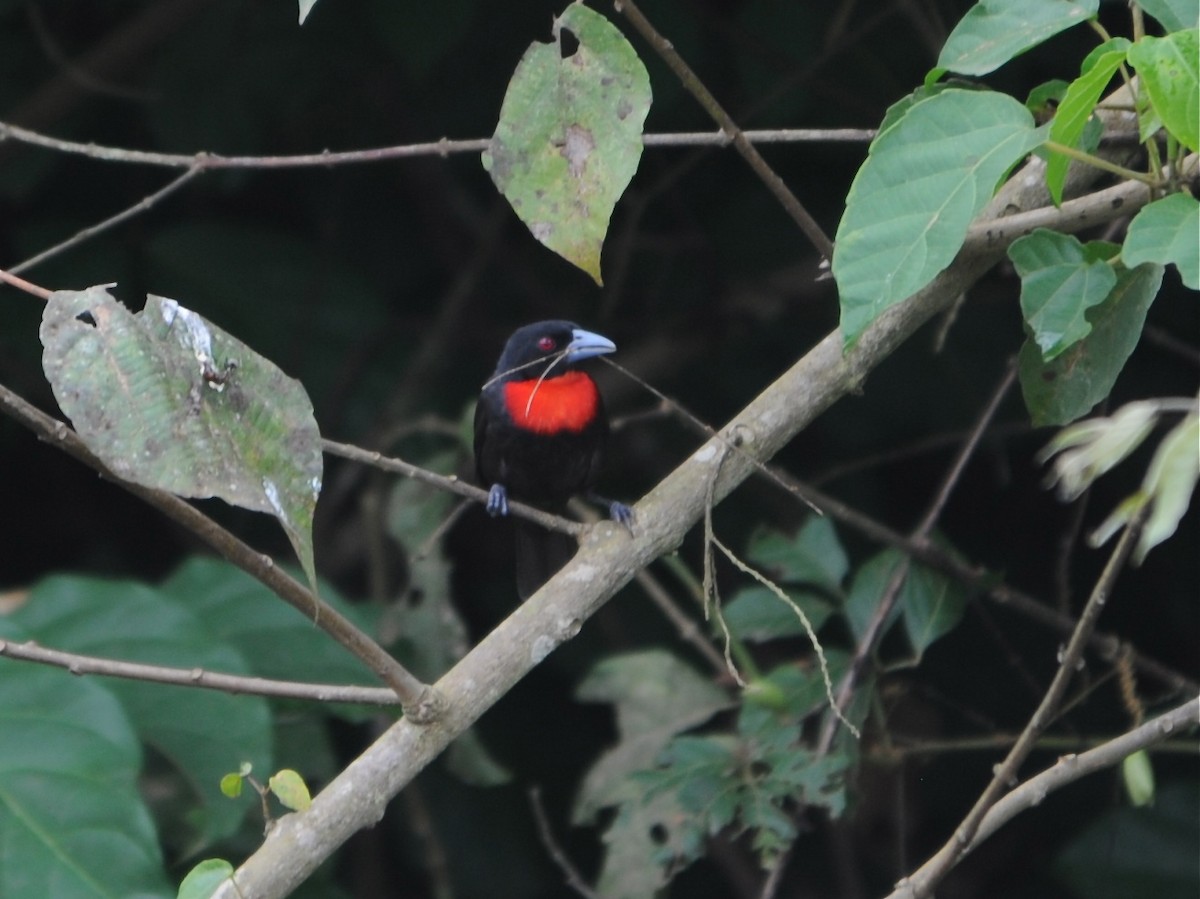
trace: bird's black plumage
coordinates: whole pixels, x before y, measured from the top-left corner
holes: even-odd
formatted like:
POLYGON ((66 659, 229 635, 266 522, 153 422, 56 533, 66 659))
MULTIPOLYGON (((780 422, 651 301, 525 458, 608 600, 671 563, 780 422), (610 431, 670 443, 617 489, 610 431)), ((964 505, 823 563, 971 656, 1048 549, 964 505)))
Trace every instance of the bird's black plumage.
MULTIPOLYGON (((493 516, 507 514, 508 497, 560 514, 571 496, 590 491, 598 478, 608 434, 608 423, 603 401, 593 380, 576 366, 581 360, 616 350, 612 342, 569 321, 541 321, 518 329, 508 340, 495 371, 482 390, 476 410, 474 444, 477 474, 484 487, 490 487, 488 510, 493 516)), ((516 519, 518 592, 524 600, 569 560, 576 547, 570 536, 546 530, 526 520, 516 519)), ((610 513, 621 521, 628 521, 628 509, 614 503, 610 513)))

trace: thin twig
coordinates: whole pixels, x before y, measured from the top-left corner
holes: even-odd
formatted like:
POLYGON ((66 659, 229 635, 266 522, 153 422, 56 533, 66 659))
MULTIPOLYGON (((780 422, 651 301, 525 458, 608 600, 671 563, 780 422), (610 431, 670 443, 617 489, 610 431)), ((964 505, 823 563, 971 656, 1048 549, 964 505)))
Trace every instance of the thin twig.
POLYGON ((927 896, 979 837, 982 822, 1010 783, 1014 782, 1020 767, 1055 714, 1075 673, 1090 635, 1111 593, 1117 578, 1135 547, 1148 511, 1143 507, 1125 530, 1096 583, 1067 646, 1060 654, 1059 667, 1041 702, 1003 762, 997 766, 993 777, 953 835, 919 871, 898 885, 897 895, 910 899, 922 899, 927 896))
POLYGON ((277 566, 271 557, 256 551, 187 502, 172 494, 124 480, 111 472, 86 446, 80 437, 66 424, 47 415, 0 384, 0 409, 52 444, 154 507, 214 549, 226 559, 263 583, 282 599, 296 608, 362 661, 399 696, 406 715, 419 724, 431 720, 440 712, 436 696, 431 689, 412 675, 368 635, 277 566))
MULTIPOLYGON (((385 456, 377 451, 367 450, 348 444, 322 439, 322 450, 326 453, 373 466, 381 470, 398 473, 477 502, 486 504, 489 492, 452 476, 441 475, 395 457, 385 456)), ((509 504, 510 513, 536 523, 546 528, 578 537, 588 532, 587 526, 510 499, 509 504)))
POLYGON ((538 833, 543 844, 552 859, 563 873, 568 887, 574 890, 585 899, 600 899, 600 895, 593 890, 575 867, 555 838, 541 800, 541 793, 539 787, 532 787, 528 794, 538 833))
MULTIPOLYGON (((1134 752, 1159 743, 1176 731, 1195 726, 1200 715, 1200 698, 1194 697, 1179 706, 1118 737, 1084 753, 1064 756, 1051 768, 1031 778, 996 801, 982 816, 971 838, 960 845, 958 832, 948 846, 953 848, 953 861, 975 848, 1016 815, 1041 803, 1048 794, 1084 776, 1115 765, 1134 752)), ((943 854, 948 851, 946 846, 910 877, 900 882, 887 899, 907 899, 927 895, 945 873, 943 854)))
POLYGON ((825 259, 832 258, 833 245, 830 239, 782 180, 766 162, 745 134, 678 53, 672 44, 657 31, 632 0, 616 0, 614 5, 663 59, 682 84, 719 126, 751 168, 760 178, 825 259))
MULTIPOLYGON (((10 123, 0 122, 0 141, 8 139, 49 150, 105 161, 175 168, 198 168, 202 170, 243 169, 282 169, 324 167, 381 162, 397 159, 436 156, 445 158, 453 154, 480 153, 489 148, 491 138, 449 139, 350 151, 264 156, 229 156, 201 151, 189 154, 164 153, 129 149, 58 139, 10 123)), ((737 133, 747 142, 779 143, 813 142, 854 143, 870 142, 875 133, 872 129, 763 129, 737 133)), ((646 147, 725 146, 738 141, 725 132, 683 132, 643 135, 643 142, 646 147)))
MULTIPOLYGON (((751 460, 760 474, 771 483, 804 502, 809 508, 859 532, 874 542, 896 548, 921 563, 953 578, 973 591, 979 591, 997 604, 1065 635, 1072 633, 1076 624, 1073 618, 1057 612, 1031 595, 1001 581, 995 573, 982 567, 971 565, 929 540, 918 540, 894 530, 836 498, 804 482, 780 467, 751 460)), ((1089 645, 1103 659, 1112 660, 1120 653, 1128 652, 1139 672, 1149 676, 1170 688, 1176 694, 1200 691, 1200 683, 1144 654, 1140 653, 1130 644, 1111 634, 1096 632, 1089 639, 1089 645)), ((722 438, 717 431, 677 401, 665 395, 607 357, 600 357, 603 361, 645 388, 659 399, 662 407, 677 414, 681 421, 700 435, 722 439, 726 446, 734 446, 733 442, 722 438)), ((1019 426, 1023 433, 1028 426, 1019 426)))
MULTIPOLYGON (((935 495, 910 537, 914 543, 927 543, 929 534, 945 506, 951 492, 958 482, 967 462, 973 454, 988 426, 1016 378, 1016 365, 1011 360, 1004 375, 942 480, 935 495)), ((894 572, 880 601, 856 647, 852 661, 838 688, 836 708, 843 709, 848 705, 858 679, 881 638, 886 624, 897 601, 911 565, 911 556, 905 556, 894 572)), ((816 751, 820 756, 830 750, 838 722, 830 716, 823 724, 816 751)))
POLYGON ((10 273, 17 274, 28 269, 132 218, 147 211, 202 173, 203 169, 193 166, 161 188, 124 210, 96 224, 83 229, 67 239, 42 251, 9 269, 10 273))
POLYGON ((392 689, 275 680, 264 678, 232 675, 209 671, 199 667, 186 669, 129 662, 63 651, 41 646, 32 642, 19 643, 0 639, 0 656, 62 668, 76 675, 96 675, 206 689, 235 694, 294 699, 321 702, 340 702, 381 706, 399 706, 397 694, 392 689))

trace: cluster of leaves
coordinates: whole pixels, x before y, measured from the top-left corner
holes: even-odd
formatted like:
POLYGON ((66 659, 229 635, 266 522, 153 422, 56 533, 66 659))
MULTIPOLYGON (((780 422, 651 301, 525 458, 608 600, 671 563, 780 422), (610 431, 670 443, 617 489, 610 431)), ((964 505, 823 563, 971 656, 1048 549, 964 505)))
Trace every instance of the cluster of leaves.
MULTIPOLYGON (((225 773, 245 762, 260 770, 273 770, 280 752, 271 705, 266 699, 199 690, 188 690, 187 702, 164 702, 165 686, 133 680, 77 679, 47 667, 0 664, 0 728, 23 738, 0 742, 0 829, 6 845, 23 848, 6 852, 0 887, 29 895, 86 895, 97 882, 112 895, 166 895, 167 876, 155 822, 186 854, 231 836, 242 826, 248 806, 230 801, 220 790, 225 773), (138 786, 146 746, 167 765, 155 765, 162 792, 173 800, 152 808, 138 786), (122 835, 118 843, 91 839, 97 830, 122 835)), ((0 618, 0 638, 14 642, 34 641, 66 651, 155 665, 178 666, 286 680, 373 684, 373 675, 346 653, 328 653, 323 635, 254 580, 223 562, 194 558, 156 587, 134 582, 57 575, 40 582, 16 610, 0 618)), ((322 741, 313 732, 305 738, 309 771, 330 773, 320 762, 322 741)), ((325 588, 332 606, 367 627, 370 620, 325 588)), ((346 706, 330 710, 354 722, 363 718, 364 710, 346 706)))
MULTIPOLYGON (((1094 113, 1106 88, 1128 65, 1138 74, 1137 112, 1152 171, 1141 176, 1167 194, 1136 215, 1122 246, 1039 230, 1011 246, 1029 338, 1021 354, 1021 381, 1035 423, 1070 423, 1107 397, 1134 345, 1169 264, 1192 289, 1200 287, 1196 258, 1200 205, 1173 179, 1187 150, 1196 152, 1196 16, 1188 0, 1142 2, 1168 31, 1164 38, 1107 39, 1084 60, 1075 82, 1036 89, 1029 102, 940 79, 947 73, 977 78, 1096 13, 1097 2, 1011 1, 976 5, 956 28, 926 84, 889 110, 849 195, 832 262, 841 297, 843 339, 851 346, 880 315, 934 280, 962 248, 971 224, 1010 169, 1033 152, 1045 154, 1047 188, 1061 201, 1070 158, 1094 158, 1102 133, 1094 113), (1058 98, 1057 115, 1039 127, 1036 116, 1048 96, 1058 98)), ((757 585, 739 592, 722 611, 751 687, 736 697, 663 651, 606 659, 581 683, 577 698, 615 706, 621 740, 592 767, 579 793, 573 819, 588 824, 615 806, 598 887, 606 896, 646 896, 704 853, 708 838, 744 833, 765 865, 794 841, 801 808, 844 811, 855 745, 843 740, 822 755, 813 749, 808 725, 827 704, 830 685, 850 664, 847 651, 828 650, 823 672, 805 659, 758 673, 749 644, 810 639, 795 609, 757 585)), ((132 481, 187 496, 218 496, 281 521, 315 585, 310 526, 321 476, 317 429, 305 391, 262 357, 175 301, 154 298, 136 317, 97 288, 52 296, 43 324, 44 366, 59 402, 89 446, 109 468, 132 481)), ((169 827, 187 830, 189 850, 235 833, 245 810, 216 796, 222 773, 244 758, 260 771, 275 769, 270 706, 264 700, 195 693, 187 705, 168 706, 150 697, 163 688, 134 683, 97 684, 1 666, 0 714, 28 737, 0 748, 0 827, 13 852, 3 875, 24 883, 90 881, 101 871, 109 889, 161 895, 167 881, 149 807, 135 788, 144 743, 165 759, 201 809, 169 827), (88 828, 124 835, 119 852, 87 841, 88 828)), ((645 68, 617 28, 577 3, 555 23, 553 44, 534 43, 515 72, 484 167, 536 238, 600 281, 600 251, 613 207, 637 168, 650 92, 645 68)), ((157 588, 61 577, 45 581, 21 611, 0 620, 3 637, 126 659, 292 679, 370 683, 362 668, 329 651, 321 635, 243 576, 213 562, 192 562, 157 588)), ((831 524, 815 518, 793 537, 764 529, 750 541, 747 556, 781 585, 815 630, 832 623, 859 641, 903 556, 886 550, 852 568, 831 524)), ((1139 553, 1172 534, 1195 485, 1196 418, 1193 414, 1165 438, 1142 490, 1110 520, 1117 527, 1148 502, 1156 512, 1139 553)), ((913 566, 883 631, 901 627, 906 649, 890 663, 911 666, 960 620, 967 599, 961 588, 932 570, 913 566)), ((462 623, 434 603, 407 602, 380 626, 402 636, 416 674, 433 679, 466 649, 462 623)), ((1146 438, 1154 417, 1132 413, 1065 434, 1057 442, 1074 484, 1084 486, 1146 438)), ((445 512, 445 499, 414 483, 397 492, 392 527, 407 546, 423 546, 445 512)), ((502 783, 508 775, 470 737, 456 745, 460 773, 477 783, 502 783)), ((409 576, 413 593, 446 595, 447 563, 434 552, 415 558, 409 576)), ((868 679, 849 715, 861 722, 869 712, 873 684, 868 679)), ((344 615, 365 617, 332 598, 344 615)))
MULTIPOLYGON (((764 673, 757 671, 749 644, 791 647, 794 641, 811 639, 795 608, 799 607, 812 628, 862 636, 903 556, 889 549, 868 558, 854 569, 832 523, 814 516, 792 536, 765 527, 752 536, 748 558, 787 592, 787 603, 765 586, 742 588, 723 609, 723 619, 737 648, 733 654, 750 680, 745 690, 731 696, 668 653, 651 651, 610 658, 597 665, 577 690, 580 701, 613 703, 621 739, 597 761, 582 786, 574 814, 577 823, 591 823, 601 808, 618 807, 604 839, 609 851, 598 883, 603 895, 617 897, 646 896, 705 853, 708 839, 746 834, 765 868, 796 840, 798 815, 806 808, 819 808, 839 817, 848 803, 845 776, 857 758, 857 742, 841 738, 824 754, 813 749, 805 724, 829 709, 829 683, 844 676, 850 655, 839 649, 823 649, 825 673, 813 658, 785 662, 764 673)), ((883 629, 901 628, 907 648, 888 663, 894 666, 913 666, 932 643, 957 626, 968 600, 961 586, 925 566, 913 566, 883 629)), ((867 682, 848 714, 860 723, 869 711, 872 681, 867 682)))

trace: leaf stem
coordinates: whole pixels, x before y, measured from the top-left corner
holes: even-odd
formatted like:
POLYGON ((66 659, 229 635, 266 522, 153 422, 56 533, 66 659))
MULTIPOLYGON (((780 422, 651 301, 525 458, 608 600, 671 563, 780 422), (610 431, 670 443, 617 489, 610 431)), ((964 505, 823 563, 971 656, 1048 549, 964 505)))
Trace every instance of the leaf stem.
POLYGON ((1129 169, 1111 162, 1103 158, 1054 141, 1047 140, 1041 145, 1045 149, 1066 156, 1071 159, 1116 175, 1129 180, 1133 180, 1143 183, 1152 188, 1162 187, 1162 181, 1158 177, 1129 169))

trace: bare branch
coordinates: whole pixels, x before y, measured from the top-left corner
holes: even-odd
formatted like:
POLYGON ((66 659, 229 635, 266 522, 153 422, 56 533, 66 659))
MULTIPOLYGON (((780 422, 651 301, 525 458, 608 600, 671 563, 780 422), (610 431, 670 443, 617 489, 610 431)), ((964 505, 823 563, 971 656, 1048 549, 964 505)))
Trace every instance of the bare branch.
POLYGON ((1041 702, 1022 733, 1002 763, 998 765, 992 779, 953 835, 918 872, 900 883, 897 895, 910 899, 921 899, 930 895, 942 879, 977 839, 983 819, 999 799, 1008 784, 1015 781, 1018 770, 1057 711, 1070 681, 1075 674, 1088 639, 1120 573, 1136 545, 1147 511, 1143 508, 1125 530, 1095 585, 1067 647, 1061 653, 1058 669, 1041 702))
MULTIPOLYGON (((1091 773, 1116 765, 1132 753, 1161 742, 1177 731, 1196 726, 1200 719, 1200 698, 1193 698, 1174 709, 1118 737, 1082 754, 1064 756, 1051 768, 1031 778, 998 800, 981 820, 973 837, 961 850, 961 855, 971 851, 1019 813, 1039 805, 1048 794, 1091 773)), ((886 899, 907 899, 920 894, 915 890, 935 876, 935 857, 897 887, 886 899)))
POLYGON ((0 384, 0 409, 36 433, 42 438, 98 472, 107 479, 132 493, 187 529, 229 561, 262 582, 282 599, 296 608, 367 665, 399 698, 407 716, 426 720, 438 713, 437 695, 402 666, 369 636, 338 612, 324 603, 307 588, 276 566, 272 558, 257 552, 188 503, 173 494, 145 487, 119 478, 91 453, 74 431, 64 423, 45 414, 0 384))
MULTIPOLYGON (((102 161, 176 168, 209 170, 284 169, 339 166, 434 156, 445 158, 451 155, 482 152, 490 146, 491 138, 457 139, 443 138, 433 141, 349 151, 267 156, 229 156, 201 151, 190 154, 163 153, 114 147, 54 138, 10 123, 0 122, 0 141, 8 139, 28 145, 63 153, 83 156, 102 161)), ((736 133, 749 142, 774 143, 795 143, 800 142, 861 143, 871 141, 875 132, 870 129, 761 129, 736 133)), ((726 132, 682 132, 643 135, 643 144, 648 147, 714 146, 723 147, 737 141, 726 132)))
POLYGON ((147 211, 181 188, 203 171, 197 167, 192 167, 163 187, 124 210, 96 224, 83 229, 71 237, 10 268, 9 273, 17 274, 30 268, 147 211))
POLYGON ((214 690, 228 693, 324 702, 340 702, 384 706, 399 706, 399 700, 393 689, 297 682, 225 674, 198 668, 185 669, 136 663, 74 653, 43 647, 32 642, 19 643, 0 639, 0 656, 66 669, 76 675, 96 675, 214 690))
MULTIPOLYGON (((487 491, 452 476, 441 475, 394 457, 389 457, 377 452, 325 439, 322 443, 322 448, 326 453, 373 466, 383 471, 397 473, 423 482, 474 501, 486 504, 488 497, 487 491)), ((549 529, 579 537, 587 532, 587 526, 510 499, 509 504, 510 513, 529 520, 549 529)))
MULTIPOLYGON (((406 718, 396 723, 325 787, 306 812, 282 818, 261 847, 239 867, 236 887, 226 884, 217 889, 215 899, 269 899, 286 896, 358 829, 379 821, 389 800, 556 647, 577 634, 584 622, 643 567, 676 547, 704 513, 705 489, 717 460, 722 460, 713 500, 722 500, 824 410, 862 385, 866 375, 928 320, 947 307, 996 262, 1005 248, 1002 243, 965 247, 953 263, 928 286, 880 316, 847 352, 840 331, 833 331, 762 392, 714 437, 692 453, 637 504, 638 531, 635 535, 608 521, 591 528, 576 556, 543 587, 502 622, 438 681, 434 688, 444 700, 444 713, 427 726, 406 718), (738 437, 744 452, 726 453, 723 448, 738 437)), ((983 215, 984 220, 1045 205, 1044 162, 1032 160, 1009 180, 983 215)), ((1120 212, 1126 215, 1150 199, 1145 187, 1120 212)), ((1076 188, 1095 174, 1084 170, 1068 175, 1076 188)), ((1127 127, 1137 129, 1132 116, 1127 127)))
POLYGON ((660 55, 688 92, 692 94, 728 137, 750 167, 760 178, 825 259, 832 258, 833 245, 830 239, 782 180, 766 162, 736 123, 678 53, 672 44, 657 31, 632 0, 617 0, 614 5, 618 12, 624 15, 655 51, 660 55))

